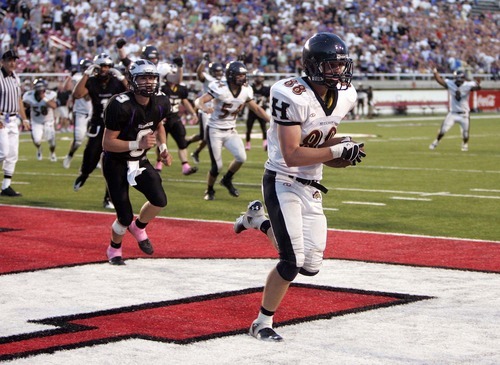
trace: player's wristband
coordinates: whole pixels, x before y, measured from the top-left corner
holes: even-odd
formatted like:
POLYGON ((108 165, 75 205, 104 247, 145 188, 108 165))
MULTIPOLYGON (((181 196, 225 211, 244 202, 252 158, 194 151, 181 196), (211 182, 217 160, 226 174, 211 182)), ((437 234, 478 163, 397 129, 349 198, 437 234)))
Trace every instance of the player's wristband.
POLYGON ((159 149, 160 153, 167 152, 168 152, 167 145, 164 143, 162 143, 159 147, 159 149))
POLYGON ((339 158, 343 155, 342 154, 344 147, 344 145, 341 143, 330 147, 331 152, 333 157, 333 159, 339 158))
POLYGON ((129 144, 129 150, 131 151, 138 150, 139 148, 139 142, 137 141, 130 141, 129 144))

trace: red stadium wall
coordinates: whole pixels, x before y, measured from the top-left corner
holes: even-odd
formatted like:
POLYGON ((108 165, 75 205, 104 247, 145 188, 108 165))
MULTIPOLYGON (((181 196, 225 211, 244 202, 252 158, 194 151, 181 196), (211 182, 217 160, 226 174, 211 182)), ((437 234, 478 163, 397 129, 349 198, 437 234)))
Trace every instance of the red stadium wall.
POLYGON ((482 111, 496 111, 500 110, 500 90, 480 90, 472 93, 471 92, 470 101, 471 108, 476 109, 482 111))

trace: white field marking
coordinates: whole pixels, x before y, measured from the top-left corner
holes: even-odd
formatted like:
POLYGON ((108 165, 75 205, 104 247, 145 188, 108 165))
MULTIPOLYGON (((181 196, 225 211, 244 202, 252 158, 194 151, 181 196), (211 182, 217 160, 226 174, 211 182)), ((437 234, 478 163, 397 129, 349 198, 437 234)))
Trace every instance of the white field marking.
POLYGON ((323 207, 323 210, 332 211, 339 211, 339 209, 337 208, 331 208, 323 207))
MULTIPOLYGON (((328 228, 328 230, 333 231, 374 234, 377 235, 387 235, 405 237, 417 237, 438 239, 451 240, 482 242, 491 242, 500 244, 500 241, 456 237, 434 236, 416 234, 412 234, 393 232, 386 232, 368 231, 360 230, 340 229, 328 228)), ((0 203, 0 207, 4 206, 35 209, 42 210, 76 212, 88 214, 115 215, 117 214, 114 212, 110 212, 96 211, 61 208, 40 207, 21 205, 4 204, 0 203)), ((199 219, 174 217, 158 216, 154 219, 163 219, 192 222, 204 222, 227 223, 233 225, 235 221, 230 221, 199 219)))
POLYGON ((369 189, 345 188, 332 188, 332 190, 347 191, 371 192, 379 193, 398 194, 410 194, 424 196, 432 196, 455 197, 463 197, 485 199, 500 199, 500 196, 486 196, 467 194, 452 194, 448 192, 436 192, 432 193, 407 191, 385 190, 369 189))
POLYGON ((386 166, 374 166, 366 165, 362 167, 365 169, 377 169, 392 170, 415 171, 427 171, 450 172, 470 173, 474 174, 483 173, 487 173, 500 174, 500 170, 478 170, 456 169, 450 169, 432 168, 408 167, 386 166))
POLYGON ((390 199, 396 200, 400 200, 417 201, 432 201, 432 199, 426 198, 420 198, 404 197, 392 196, 394 197, 390 197, 390 199))
POLYGON ((361 205, 365 205, 380 206, 386 206, 386 204, 384 203, 369 202, 353 201, 342 201, 343 204, 361 205))
POLYGON ((469 190, 473 191, 484 192, 489 192, 500 193, 500 190, 496 189, 483 189, 477 188, 473 188, 469 190))

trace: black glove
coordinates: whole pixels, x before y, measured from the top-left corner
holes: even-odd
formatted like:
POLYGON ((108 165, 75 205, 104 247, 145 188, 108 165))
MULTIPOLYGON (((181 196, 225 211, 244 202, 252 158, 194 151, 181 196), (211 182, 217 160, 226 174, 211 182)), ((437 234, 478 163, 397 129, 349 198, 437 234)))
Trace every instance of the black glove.
POLYGON ((204 53, 203 56, 203 60, 204 60, 208 62, 210 61, 210 57, 209 53, 204 53))
POLYGON ((352 165, 356 165, 356 163, 360 163, 362 158, 366 156, 366 153, 361 149, 364 145, 364 143, 360 143, 346 142, 348 143, 344 143, 343 150, 341 157, 342 159, 350 161, 352 165))
POLYGON ((180 67, 183 67, 183 58, 180 56, 173 58, 173 62, 176 66, 180 67))
POLYGON ((119 50, 120 49, 127 43, 125 39, 123 38, 119 38, 116 42, 116 46, 119 50))

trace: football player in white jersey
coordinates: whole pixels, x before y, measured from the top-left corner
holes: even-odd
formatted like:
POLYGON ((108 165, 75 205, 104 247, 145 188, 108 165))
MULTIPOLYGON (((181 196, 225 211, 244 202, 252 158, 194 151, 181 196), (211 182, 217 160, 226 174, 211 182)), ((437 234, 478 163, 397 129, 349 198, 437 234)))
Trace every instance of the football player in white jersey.
POLYGON ((466 81, 464 70, 458 70, 454 72, 454 79, 443 79, 434 67, 433 72, 436 81, 448 91, 449 95, 449 111, 438 132, 437 138, 434 141, 429 147, 431 150, 435 149, 446 132, 448 132, 456 122, 460 125, 463 140, 461 150, 465 152, 468 151, 468 145, 470 126, 470 117, 469 96, 471 91, 478 90, 480 89, 479 81, 466 81))
MULTIPOLYGON (((67 169, 70 168, 72 158, 77 150, 82 144, 87 132, 88 123, 92 114, 92 104, 89 94, 81 98, 74 99, 72 111, 73 115, 74 131, 74 138, 67 155, 63 160, 63 167, 67 169)), ((83 76, 83 74, 93 63, 91 60, 85 59, 80 60, 80 68, 79 72, 74 74, 68 81, 72 83, 71 89, 73 89, 83 76)))
MULTIPOLYGON (((206 66, 209 61, 209 57, 208 53, 205 53, 202 60, 196 70, 197 77, 200 82, 202 82, 202 94, 208 92, 208 87, 213 81, 225 79, 224 72, 224 66, 218 62, 210 62, 208 65, 208 74, 205 70, 206 66)), ((206 145, 206 128, 210 115, 200 110, 198 114, 199 128, 199 134, 190 138, 190 144, 198 140, 200 141, 195 151, 191 155, 195 163, 199 164, 199 154, 206 145)), ((208 102, 206 106, 207 108, 212 105, 208 102)))
POLYGON ((321 183, 323 163, 334 158, 340 158, 352 164, 359 162, 365 155, 361 148, 363 144, 354 143, 347 137, 339 143, 330 147, 317 148, 336 134, 341 121, 356 104, 357 94, 351 83, 353 64, 344 41, 333 33, 317 33, 307 40, 303 49, 302 62, 306 76, 291 78, 279 81, 272 86, 270 95, 272 119, 268 133, 268 159, 265 164, 262 188, 269 219, 264 215, 264 207, 260 201, 251 202, 246 213, 235 221, 234 230, 239 233, 248 228, 258 229, 266 234, 279 253, 279 262, 268 275, 258 316, 251 325, 249 333, 258 339, 266 341, 282 341, 282 337, 273 330, 273 316, 285 295, 290 284, 299 273, 308 276, 315 276, 321 268, 327 235, 327 224, 322 205, 322 194, 328 191, 321 183))
POLYGON ((246 160, 246 154, 243 142, 236 129, 236 118, 246 105, 260 117, 269 122, 270 118, 267 114, 253 99, 253 90, 247 83, 247 68, 242 62, 234 61, 227 64, 225 73, 226 80, 217 80, 211 83, 207 92, 195 100, 195 106, 203 112, 210 114, 207 126, 207 145, 209 149, 211 161, 211 168, 207 177, 207 187, 204 200, 214 200, 215 196, 214 184, 223 167, 222 154, 223 146, 235 157, 230 164, 226 173, 220 181, 220 184, 227 188, 230 194, 235 197, 239 197, 239 193, 232 183, 233 176, 240 168, 246 160), (212 107, 206 104, 213 100, 212 107))
POLYGON ((44 137, 48 141, 51 154, 49 159, 53 162, 57 162, 57 158, 55 153, 56 145, 55 119, 54 114, 54 110, 57 106, 57 92, 48 89, 48 83, 43 79, 39 78, 34 80, 33 84, 34 88, 28 91, 23 94, 23 103, 30 108, 31 134, 33 143, 37 149, 37 159, 42 161, 42 149, 41 144, 44 137))

